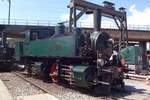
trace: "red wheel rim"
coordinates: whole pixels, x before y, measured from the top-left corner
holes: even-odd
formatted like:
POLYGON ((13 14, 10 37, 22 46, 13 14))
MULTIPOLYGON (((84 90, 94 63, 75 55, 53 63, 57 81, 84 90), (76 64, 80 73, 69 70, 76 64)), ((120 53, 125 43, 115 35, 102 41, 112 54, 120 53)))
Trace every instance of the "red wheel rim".
POLYGON ((124 58, 121 59, 121 64, 124 65, 126 64, 126 62, 124 58))
POLYGON ((50 75, 53 82, 58 82, 58 79, 57 74, 58 76, 57 65, 56 64, 52 64, 51 68, 50 69, 50 75))

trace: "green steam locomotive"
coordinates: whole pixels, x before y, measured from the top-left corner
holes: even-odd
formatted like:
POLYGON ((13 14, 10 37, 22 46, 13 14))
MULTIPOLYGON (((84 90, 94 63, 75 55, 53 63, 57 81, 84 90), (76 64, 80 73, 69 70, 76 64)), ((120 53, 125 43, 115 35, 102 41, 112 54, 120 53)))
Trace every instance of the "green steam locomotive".
MULTIPOLYGON (((113 5, 108 4, 103 7, 81 0, 71 0, 70 9, 71 11, 70 16, 70 20, 69 31, 66 31, 67 28, 61 23, 55 27, 55 33, 38 33, 31 30, 24 32, 25 36, 25 41, 17 43, 15 50, 16 55, 15 56, 17 61, 27 66, 28 72, 31 73, 33 68, 38 68, 42 74, 45 81, 65 83, 65 84, 72 85, 89 89, 93 89, 98 86, 105 85, 109 91, 111 87, 119 85, 124 89, 124 76, 123 74, 126 70, 125 64, 135 64, 138 58, 136 53, 138 48, 134 47, 130 47, 118 48, 120 49, 117 54, 114 54, 114 41, 108 33, 100 31, 100 23, 102 14, 115 16, 121 18, 122 25, 123 29, 120 29, 123 35, 123 33, 127 32, 126 26, 125 21, 126 23, 126 14, 122 8, 120 11, 116 11, 110 7, 113 5), (83 6, 85 9, 80 11, 88 14, 94 14, 94 32, 91 33, 87 32, 83 32, 81 28, 76 27, 77 16, 75 10, 81 10, 83 6), (72 28, 72 24, 75 26, 72 28)), ((123 40, 119 44, 120 47, 123 40)))

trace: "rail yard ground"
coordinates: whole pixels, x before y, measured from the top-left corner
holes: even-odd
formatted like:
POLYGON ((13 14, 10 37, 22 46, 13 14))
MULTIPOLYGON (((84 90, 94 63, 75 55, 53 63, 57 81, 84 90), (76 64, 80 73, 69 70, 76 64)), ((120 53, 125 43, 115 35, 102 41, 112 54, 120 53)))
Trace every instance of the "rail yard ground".
MULTIPOLYGON (((4 83, 15 100, 19 96, 24 96, 40 94, 48 92, 49 94, 54 96, 60 100, 149 100, 150 96, 150 85, 146 85, 144 80, 142 81, 133 80, 127 79, 125 81, 126 86, 125 87, 125 91, 124 91, 117 89, 112 90, 112 93, 105 96, 101 95, 97 96, 94 95, 88 91, 83 89, 77 88, 65 87, 67 86, 60 85, 53 83, 46 83, 39 79, 34 78, 30 77, 27 77, 26 74, 19 73, 14 72, 9 72, 11 73, 0 73, 0 78, 4 83), (23 77, 21 79, 20 75, 21 76, 23 77), (20 76, 17 75, 18 73, 20 76), (36 85, 36 86, 34 85, 35 83, 36 85), (40 87, 42 88, 37 88, 40 87)), ((99 90, 102 91, 104 90, 99 90)))

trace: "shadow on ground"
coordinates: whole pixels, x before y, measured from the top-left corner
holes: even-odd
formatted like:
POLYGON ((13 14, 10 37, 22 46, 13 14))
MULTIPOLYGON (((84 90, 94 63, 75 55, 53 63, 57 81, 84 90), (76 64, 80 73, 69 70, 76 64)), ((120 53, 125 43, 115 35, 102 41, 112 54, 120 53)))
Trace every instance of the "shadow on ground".
MULTIPOLYGON (((128 96, 138 93, 136 94, 145 94, 145 91, 147 90, 143 89, 137 89, 136 87, 132 86, 126 85, 124 90, 119 87, 113 88, 110 93, 104 94, 98 94, 98 95, 94 93, 94 92, 93 90, 89 90, 78 87, 72 86, 65 84, 57 84, 63 86, 65 88, 71 89, 79 92, 82 94, 83 94, 95 97, 102 99, 106 99, 110 98, 108 99, 113 100, 111 99, 115 100, 121 99, 128 100, 132 100, 125 97, 128 96)), ((102 93, 106 90, 103 88, 98 88, 97 90, 102 92, 102 93)), ((27 75, 25 74, 24 74, 25 76, 27 75)), ((52 84, 50 83, 49 83, 47 84, 52 84)), ((148 95, 150 95, 149 93, 148 95)))
MULTIPOLYGON (((130 86, 126 85, 124 90, 119 87, 115 88, 112 89, 110 93, 105 94, 101 93, 103 94, 94 94, 94 92, 86 89, 76 87, 72 87, 64 86, 67 88, 73 89, 83 94, 88 94, 86 95, 97 97, 101 99, 108 99, 108 98, 112 100, 118 100, 119 98, 122 99, 127 100, 131 100, 133 99, 128 99, 124 97, 129 96, 133 94, 133 93, 136 94, 134 93, 141 94, 145 94, 145 89, 137 89, 133 86, 130 86)), ((103 91, 102 92, 106 90, 104 90, 99 88, 99 91, 103 91)))

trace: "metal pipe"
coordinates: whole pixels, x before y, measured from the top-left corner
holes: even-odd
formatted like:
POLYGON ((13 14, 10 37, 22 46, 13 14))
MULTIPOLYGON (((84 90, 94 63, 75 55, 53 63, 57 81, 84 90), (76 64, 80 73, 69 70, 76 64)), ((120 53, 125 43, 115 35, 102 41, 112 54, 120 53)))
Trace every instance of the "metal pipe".
POLYGON ((7 40, 6 36, 4 32, 2 32, 1 35, 1 40, 2 46, 6 46, 6 38, 7 40))
POLYGON ((73 12, 73 8, 70 8, 70 12, 69 23, 69 32, 72 32, 72 19, 73 21, 72 16, 73 12))
POLYGON ((102 15, 101 10, 94 10, 94 31, 100 31, 101 27, 101 17, 102 15))
POLYGON ((10 25, 10 16, 11 4, 11 0, 9 0, 9 5, 8 18, 8 25, 10 25))
POLYGON ((74 27, 75 29, 77 26, 76 22, 77 24, 76 20, 77 22, 76 17, 76 8, 74 6, 73 11, 73 15, 74 21, 73 19, 74 23, 73 21, 74 27))

